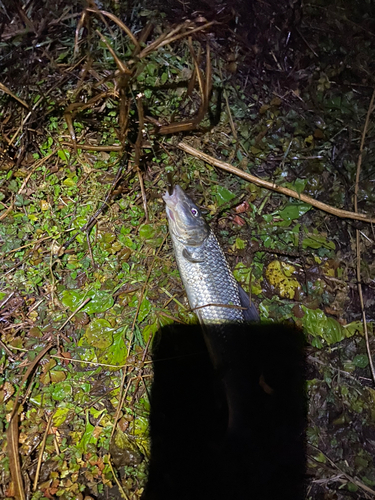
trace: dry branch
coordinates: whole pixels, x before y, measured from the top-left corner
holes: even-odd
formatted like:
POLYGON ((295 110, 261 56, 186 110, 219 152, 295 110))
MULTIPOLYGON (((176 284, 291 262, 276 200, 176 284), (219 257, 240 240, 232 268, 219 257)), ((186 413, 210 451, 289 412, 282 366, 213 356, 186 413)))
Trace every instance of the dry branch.
POLYGON ((293 190, 259 178, 251 174, 245 172, 235 167, 228 163, 223 162, 211 156, 196 149, 184 142, 179 142, 177 145, 180 149, 204 161, 209 164, 214 166, 240 177, 261 187, 284 194, 309 204, 321 210, 341 218, 345 218, 357 220, 364 222, 375 223, 375 218, 372 218, 366 215, 336 208, 324 203, 304 194, 300 194, 293 190))

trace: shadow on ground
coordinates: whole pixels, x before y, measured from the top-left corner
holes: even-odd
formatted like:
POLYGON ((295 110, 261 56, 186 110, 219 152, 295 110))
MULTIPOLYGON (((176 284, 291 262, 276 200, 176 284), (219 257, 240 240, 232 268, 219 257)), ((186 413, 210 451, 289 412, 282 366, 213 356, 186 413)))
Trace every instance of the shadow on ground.
POLYGON ((155 375, 151 397, 151 457, 148 482, 143 498, 147 500, 227 498, 246 499, 304 499, 306 401, 303 378, 303 341, 300 333, 281 325, 249 326, 229 326, 215 338, 207 334, 214 363, 221 357, 214 369, 199 327, 175 325, 160 330, 153 354, 155 375))

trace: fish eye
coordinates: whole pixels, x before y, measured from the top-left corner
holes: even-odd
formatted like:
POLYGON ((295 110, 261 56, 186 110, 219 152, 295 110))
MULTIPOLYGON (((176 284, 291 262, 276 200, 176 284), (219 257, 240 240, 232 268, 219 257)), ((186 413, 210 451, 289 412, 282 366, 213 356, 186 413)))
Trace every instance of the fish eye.
POLYGON ((198 210, 193 207, 191 208, 191 212, 194 217, 198 217, 199 213, 198 210))

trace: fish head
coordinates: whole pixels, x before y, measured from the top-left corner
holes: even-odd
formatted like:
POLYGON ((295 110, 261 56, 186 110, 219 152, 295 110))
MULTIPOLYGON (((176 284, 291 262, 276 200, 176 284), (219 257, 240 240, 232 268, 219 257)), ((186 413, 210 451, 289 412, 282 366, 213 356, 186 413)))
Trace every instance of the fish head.
POLYGON ((209 235, 210 229, 200 210, 186 193, 182 189, 179 185, 174 186, 172 194, 166 193, 163 197, 166 204, 166 210, 169 223, 169 227, 171 232, 180 242, 188 246, 197 247, 201 246, 209 235))

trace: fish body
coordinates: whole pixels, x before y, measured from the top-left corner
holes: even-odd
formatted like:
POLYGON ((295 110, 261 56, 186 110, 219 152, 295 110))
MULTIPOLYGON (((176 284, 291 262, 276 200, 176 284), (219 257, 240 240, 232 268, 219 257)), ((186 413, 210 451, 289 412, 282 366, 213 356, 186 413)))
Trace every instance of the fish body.
POLYGON ((217 238, 205 220, 200 210, 179 186, 175 185, 172 194, 166 193, 163 198, 166 203, 166 208, 171 238, 178 267, 188 298, 191 309, 195 311, 201 324, 208 325, 228 323, 243 323, 247 321, 258 321, 259 317, 255 307, 233 276, 217 238))
POLYGON ((243 396, 241 370, 238 372, 238 361, 243 353, 243 331, 248 332, 247 323, 259 321, 259 315, 254 305, 235 279, 226 260, 225 256, 215 235, 205 220, 200 210, 177 184, 171 194, 166 193, 163 198, 166 203, 166 209, 174 252, 182 281, 186 290, 190 306, 198 316, 206 344, 214 367, 220 375, 228 404, 228 421, 227 436, 242 435, 245 424, 246 413, 243 409, 243 396))

